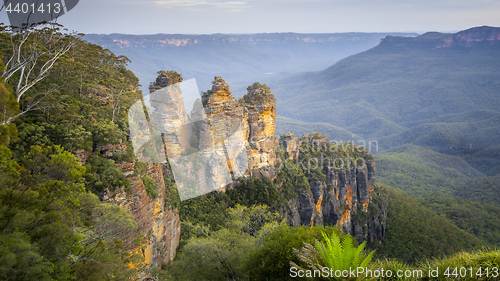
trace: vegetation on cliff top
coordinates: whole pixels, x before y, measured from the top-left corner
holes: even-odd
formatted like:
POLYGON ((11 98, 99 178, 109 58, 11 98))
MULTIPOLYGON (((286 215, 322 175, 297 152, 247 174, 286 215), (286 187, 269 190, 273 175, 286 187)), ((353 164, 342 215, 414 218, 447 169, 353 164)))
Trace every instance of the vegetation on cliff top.
MULTIPOLYGON (((56 32, 52 37, 46 37, 48 44, 70 40, 73 46, 57 59, 45 78, 37 82, 19 97, 19 104, 13 97, 20 76, 19 72, 14 72, 8 82, 0 82, 0 98, 1 102, 0 125, 0 233, 0 280, 124 280, 134 275, 134 271, 125 265, 137 258, 124 250, 124 242, 118 239, 136 230, 137 226, 127 211, 115 205, 103 204, 98 198, 105 189, 127 188, 129 183, 118 166, 124 158, 116 153, 117 159, 104 158, 100 150, 105 146, 125 142, 128 133, 127 108, 142 96, 137 89, 138 79, 126 67, 128 60, 96 45, 86 43, 75 36, 56 32), (78 152, 79 157, 89 158, 83 167, 72 152, 78 152), (5 125, 9 118, 13 122, 5 125)), ((0 35, 0 48, 5 62, 11 54, 11 41, 18 44, 20 36, 2 31, 0 35)), ((34 70, 27 75, 25 79, 35 79, 40 67, 50 59, 50 52, 41 54, 33 64, 34 70)), ((38 32, 47 32, 38 30, 32 34, 36 38, 38 32)))

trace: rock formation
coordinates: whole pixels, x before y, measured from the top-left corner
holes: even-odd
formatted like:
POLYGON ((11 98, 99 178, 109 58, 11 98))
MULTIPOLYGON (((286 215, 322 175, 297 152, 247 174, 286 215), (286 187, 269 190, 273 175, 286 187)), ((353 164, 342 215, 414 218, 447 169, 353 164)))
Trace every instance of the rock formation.
POLYGON ((281 147, 285 150, 285 157, 288 159, 294 160, 298 158, 299 152, 300 143, 297 140, 295 136, 291 133, 287 133, 282 136, 281 137, 279 143, 281 147))
MULTIPOLYGON (((308 179, 310 190, 299 190, 297 196, 290 201, 285 215, 290 225, 339 225, 347 232, 361 241, 383 240, 385 231, 386 211, 382 210, 373 211, 370 207, 371 194, 374 189, 374 181, 375 167, 374 162, 363 155, 358 155, 359 159, 350 159, 350 156, 333 159, 328 159, 333 155, 339 156, 340 154, 327 154, 337 149, 344 153, 350 151, 346 148, 332 145, 327 137, 315 134, 305 135, 297 140, 290 132, 280 138, 280 145, 285 153, 285 159, 292 160, 299 166, 304 164, 316 166, 320 165, 322 173, 326 176, 326 180, 310 176, 308 179), (340 166, 338 160, 344 163, 340 166)), ((356 154, 355 148, 352 153, 356 154)))
POLYGON ((277 117, 276 106, 276 102, 273 95, 268 87, 259 83, 255 83, 247 88, 248 93, 240 99, 240 103, 245 107, 245 115, 248 125, 248 139, 249 148, 248 150, 249 166, 257 170, 262 169, 270 168, 271 171, 276 162, 275 148, 278 144, 277 139, 274 134, 276 129, 275 121, 277 117))
MULTIPOLYGON (((129 264, 130 267, 139 269, 149 265, 160 267, 163 263, 167 263, 174 259, 179 242, 180 234, 180 222, 178 209, 172 207, 166 204, 165 195, 166 197, 163 169, 162 164, 142 164, 143 175, 138 174, 137 162, 125 162, 118 164, 130 183, 130 188, 126 191, 124 186, 113 191, 106 189, 100 197, 103 202, 115 204, 129 211, 132 217, 137 224, 138 228, 135 232, 122 233, 122 239, 125 250, 143 257, 143 261, 129 264), (143 178, 148 177, 153 180, 157 197, 151 198, 147 194, 143 178), (136 240, 137 237, 142 237, 141 241, 136 240)), ((104 144, 99 147, 100 156, 107 158, 112 158, 118 153, 126 153, 128 146, 124 141, 120 140, 118 144, 104 144)), ((84 165, 88 156, 88 152, 77 151, 78 153, 80 164, 84 165)))
MULTIPOLYGON (((291 132, 282 136, 279 142, 275 136, 276 105, 274 97, 267 85, 256 83, 247 88, 248 93, 238 100, 233 97, 228 85, 221 77, 215 77, 212 89, 204 93, 199 104, 195 104, 189 114, 185 107, 181 88, 172 88, 161 98, 153 97, 151 101, 154 109, 150 116, 165 121, 156 125, 162 127, 164 144, 171 165, 178 155, 198 152, 205 156, 214 154, 223 155, 233 179, 223 178, 229 172, 220 170, 218 165, 208 165, 197 173, 205 173, 198 184, 203 185, 228 183, 225 188, 235 188, 238 181, 231 181, 242 176, 258 178, 265 177, 276 178, 277 168, 282 161, 296 161, 302 165, 308 161, 307 157, 317 156, 331 145, 329 139, 317 134, 296 138, 291 132), (279 145, 284 150, 283 159, 277 157, 276 149, 279 145)), ((297 195, 289 200, 286 209, 281 211, 290 225, 338 225, 360 241, 384 239, 386 211, 369 207, 373 189, 375 169, 373 161, 359 152, 365 161, 359 166, 350 163, 347 154, 347 165, 339 167, 320 166, 322 177, 308 176, 308 187, 297 191, 297 195)), ((159 266, 172 260, 175 256, 180 234, 180 222, 178 210, 167 204, 164 177, 171 177, 173 169, 170 164, 139 163, 123 162, 120 166, 131 183, 130 190, 107 191, 101 196, 104 201, 116 204, 130 211, 138 226, 138 231, 123 239, 126 249, 143 257, 145 261, 129 265, 139 269, 149 265, 159 266), (154 183, 157 196, 152 198, 148 194, 144 179, 150 177, 154 183), (134 240, 141 233, 145 235, 139 245, 134 240), (137 168, 139 164, 146 167, 137 168)), ((159 91, 183 80, 176 72, 161 72, 155 83, 150 86, 152 91, 159 91)), ((127 145, 121 141, 118 145, 102 145, 101 155, 108 158, 127 149, 127 145)), ((139 150, 139 158, 144 157, 147 150, 158 151, 158 144, 152 141, 139 150)), ((187 161, 183 165, 194 170, 194 164, 187 161)), ((85 155, 81 154, 81 161, 85 161, 85 155)))
MULTIPOLYGON (((237 135, 241 135, 244 146, 247 156, 247 173, 257 177, 264 176, 273 177, 276 160, 275 148, 277 145, 277 140, 274 134, 276 129, 275 122, 277 116, 276 109, 276 102, 268 86, 255 83, 247 88, 248 94, 237 100, 232 96, 229 87, 221 77, 218 76, 214 78, 212 89, 204 93, 203 98, 203 103, 205 107, 214 139, 215 143, 222 142, 240 129, 237 135)), ((233 162, 234 156, 241 152, 237 150, 233 153, 229 153, 229 162, 233 162)), ((229 163, 230 171, 236 173, 235 167, 236 163, 229 163)))
MULTIPOLYGON (((141 255, 144 259, 143 263, 129 265, 135 268, 141 268, 145 266, 152 265, 159 267, 164 263, 168 263, 175 258, 180 236, 180 222, 178 210, 166 205, 165 204, 165 186, 161 164, 147 164, 147 169, 146 175, 152 178, 157 185, 156 191, 158 195, 155 199, 149 198, 144 184, 140 177, 135 175, 128 178, 131 182, 130 190, 127 192, 123 188, 115 192, 107 191, 103 196, 103 201, 116 204, 129 211, 136 222, 138 226, 138 230, 129 237, 125 237, 124 242, 125 249, 130 251, 134 254, 141 255), (137 247, 133 238, 141 236, 142 233, 144 238, 137 247)), ((133 172, 134 168, 133 163, 120 165, 125 172, 133 172)))
MULTIPOLYGON (((221 143, 237 130, 242 130, 248 161, 248 167, 247 174, 255 178, 268 177, 273 179, 276 175, 276 165, 278 161, 275 148, 279 145, 284 151, 285 159, 296 161, 302 165, 308 161, 301 156, 301 151, 308 152, 312 149, 316 153, 327 150, 331 144, 328 138, 317 134, 306 135, 298 139, 291 133, 284 134, 278 143, 275 133, 276 107, 274 97, 267 86, 256 83, 248 87, 248 93, 237 101, 231 94, 229 87, 223 79, 218 76, 214 78, 212 89, 204 93, 202 99, 210 124, 211 132, 214 138, 214 144, 221 143)), ((310 189, 297 191, 297 196, 289 201, 287 210, 282 210, 290 225, 339 225, 348 233, 358 238, 359 241, 384 239, 386 214, 384 211, 374 212, 370 210, 371 193, 374 188, 374 180, 375 168, 373 161, 366 154, 352 153, 362 158, 362 165, 357 166, 356 163, 346 163, 341 167, 325 167, 322 172, 326 176, 325 180, 312 177, 308 178, 310 189)), ((228 163, 231 171, 235 172, 234 165, 229 158, 228 163)), ((350 162, 348 156, 340 160, 350 162)), ((339 154, 346 153, 341 148, 339 154)), ((307 157, 311 156, 309 152, 307 157)))

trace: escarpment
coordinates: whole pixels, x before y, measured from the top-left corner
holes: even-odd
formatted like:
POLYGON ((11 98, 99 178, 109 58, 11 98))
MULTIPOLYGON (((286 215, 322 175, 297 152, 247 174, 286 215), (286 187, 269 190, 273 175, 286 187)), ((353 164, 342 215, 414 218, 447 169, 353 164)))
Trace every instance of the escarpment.
MULTIPOLYGON (((164 164, 143 163, 136 161, 134 162, 122 162, 120 166, 130 183, 130 187, 126 189, 122 187, 113 191, 105 190, 101 199, 105 202, 115 204, 129 211, 138 227, 136 231, 127 233, 122 237, 124 248, 140 258, 132 261, 128 267, 139 269, 152 265, 158 267, 165 263, 169 263, 175 258, 180 236, 180 221, 178 208, 171 205, 166 192, 165 178, 169 177, 164 172, 164 164)), ((127 151, 127 146, 124 144, 117 147, 108 145, 104 146, 101 153, 113 158, 114 154, 127 151)))
MULTIPOLYGON (((215 77, 212 89, 203 94, 203 102, 214 138, 214 143, 221 142, 226 138, 238 131, 242 133, 248 160, 247 175, 256 178, 266 177, 274 179, 275 184, 280 185, 294 176, 287 174, 280 179, 280 169, 299 169, 307 178, 305 185, 295 186, 294 195, 288 201, 286 208, 281 211, 291 226, 306 225, 339 225, 348 233, 356 237, 360 241, 371 240, 383 240, 385 231, 386 210, 377 206, 370 206, 371 194, 374 189, 375 166, 371 155, 367 153, 366 148, 343 143, 331 143, 328 138, 318 134, 311 134, 296 138, 291 132, 284 135, 278 141, 275 135, 276 105, 271 91, 267 86, 256 83, 248 87, 247 94, 237 100, 231 95, 230 88, 221 77, 215 77)), ((237 188, 237 181, 230 186, 237 188)), ((232 172, 234 164, 229 163, 232 172)))
POLYGON ((280 146, 283 164, 278 165, 283 169, 301 169, 307 177, 308 186, 296 190, 297 195, 288 202, 287 209, 284 214, 289 224, 294 226, 301 225, 340 225, 345 232, 357 237, 358 241, 384 240, 385 226, 387 212, 383 206, 370 206, 371 194, 374 188, 375 165, 371 156, 366 152, 366 148, 343 143, 331 143, 328 138, 319 134, 310 134, 297 138, 292 133, 287 133, 280 138, 280 146))

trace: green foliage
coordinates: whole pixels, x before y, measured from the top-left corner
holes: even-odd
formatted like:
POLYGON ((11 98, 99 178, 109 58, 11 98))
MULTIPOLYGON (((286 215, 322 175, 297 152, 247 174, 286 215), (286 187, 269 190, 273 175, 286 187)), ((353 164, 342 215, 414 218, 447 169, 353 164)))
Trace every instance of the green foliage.
POLYGON ((494 267, 498 268, 500 265, 500 251, 497 249, 484 249, 472 252, 461 252, 445 258, 441 258, 427 259, 414 265, 410 265, 402 263, 396 260, 387 260, 378 261, 376 265, 378 269, 390 270, 393 272, 393 277, 387 277, 377 279, 379 280, 496 280, 494 267), (422 274, 421 277, 405 277, 399 278, 394 275, 398 270, 414 272, 419 270, 422 274), (438 277, 429 276, 429 270, 433 270, 438 277), (486 273, 488 267, 488 277, 486 273))
POLYGON ((299 138, 300 144, 300 151, 298 159, 294 161, 284 160, 284 166, 287 170, 293 167, 301 170, 307 177, 308 181, 316 181, 327 182, 327 176, 329 169, 344 170, 349 170, 358 166, 364 166, 367 161, 373 160, 373 156, 369 154, 366 148, 350 143, 330 142, 329 139, 320 133, 306 134, 299 138))
POLYGON ((249 206, 260 204, 266 205, 274 209, 277 209, 284 206, 286 202, 286 197, 284 197, 280 189, 268 178, 255 179, 249 178, 240 181, 234 189, 229 189, 226 193, 227 203, 231 206, 238 204, 249 206))
POLYGON ((465 252, 461 252, 447 258, 441 259, 433 259, 423 262, 420 267, 425 273, 425 268, 440 269, 438 270, 440 278, 435 278, 431 277, 427 280, 440 280, 444 277, 449 280, 494 280, 499 277, 493 268, 500 269, 500 250, 491 250, 485 249, 469 253, 465 252), (458 276, 453 276, 453 271, 457 267, 459 272, 462 267, 468 269, 472 267, 473 271, 472 276, 469 270, 467 276, 460 276, 460 272, 458 274, 458 276), (445 275, 446 269, 448 268, 452 269, 447 272, 452 275, 445 275), (486 275, 486 268, 490 268, 489 276, 486 275), (478 273, 478 269, 481 269, 482 277, 478 273), (497 277, 493 276, 497 275, 497 277))
POLYGON ((254 252, 249 254, 247 267, 253 280, 296 280, 290 276, 290 262, 303 265, 302 263, 294 253, 293 248, 299 249, 306 243, 312 243, 321 237, 322 231, 329 235, 335 231, 341 236, 345 235, 340 231, 332 227, 321 227, 317 226, 311 227, 307 226, 297 227, 282 226, 273 230, 266 235, 260 247, 254 252))
POLYGON ((440 216, 430 209, 421 205, 415 198, 410 197, 403 192, 388 186, 377 185, 373 193, 373 204, 382 205, 386 204, 388 217, 387 218, 385 239, 382 244, 375 243, 369 244, 370 248, 377 250, 376 256, 386 258, 396 258, 405 262, 413 262, 431 257, 441 257, 455 253, 461 250, 470 249, 484 245, 483 241, 464 230, 458 228, 455 224, 444 217, 440 216))
POLYGON ((134 163, 134 174, 135 176, 139 176, 141 177, 146 176, 148 167, 148 164, 140 161, 136 159, 136 160, 134 163))
POLYGON ((18 124, 18 135, 20 140, 14 144, 15 151, 22 155, 23 154, 28 153, 32 146, 37 145, 52 145, 54 144, 51 139, 46 127, 47 123, 39 124, 34 124, 32 119, 24 123, 18 124))
MULTIPOLYGON (((130 143, 127 152, 113 154, 113 159, 106 159, 100 155, 102 146, 125 141, 128 132, 127 115, 128 108, 143 97, 138 88, 138 79, 125 67, 129 60, 101 47, 76 39, 75 46, 57 61, 48 76, 24 93, 18 105, 9 89, 18 85, 0 83, 0 274, 1 280, 129 280, 136 272, 125 265, 133 258, 125 251, 121 237, 133 237, 138 227, 128 212, 116 205, 103 204, 93 192, 100 195, 105 189, 128 188, 129 183, 118 164, 124 161, 133 162, 133 152, 130 143), (84 166, 80 165, 73 153, 83 149, 83 154, 90 155, 84 166), (11 117, 23 112, 13 123, 11 117), (44 110, 32 110, 34 104, 44 110)), ((10 50, 11 35, 0 31, 0 49, 8 58, 10 50)), ((38 62, 43 63, 44 57, 38 62)))
POLYGON ((132 142, 125 142, 125 143, 127 146, 127 150, 125 151, 116 151, 112 157, 111 159, 112 159, 117 163, 129 162, 130 163, 134 162, 135 158, 135 154, 134 154, 132 142))
POLYGON ((500 217, 497 215, 500 214, 500 206, 496 204, 490 203, 481 204, 481 203, 466 199, 456 198, 447 194, 434 194, 423 196, 420 200, 423 205, 433 210, 439 215, 443 215, 448 219, 454 223, 460 228, 484 240, 490 245, 498 247, 500 246, 500 217))
POLYGON ((247 91, 258 90, 263 90, 265 94, 270 94, 271 90, 270 89, 266 84, 261 84, 258 82, 256 82, 251 85, 252 86, 247 87, 247 91))
POLYGON ((309 191, 311 190, 308 180, 303 170, 296 166, 296 162, 292 160, 286 160, 282 159, 285 168, 279 170, 275 183, 282 186, 282 196, 286 199, 290 199, 294 197, 298 192, 302 190, 309 191))
POLYGON ((6 146, 0 145, 0 174, 3 177, 0 177, 0 186, 15 186, 19 182, 20 176, 21 170, 22 172, 20 165, 16 161, 12 160, 12 152, 6 146))
POLYGON ((17 140, 17 129, 15 125, 16 124, 2 125, 0 123, 0 145, 9 145, 9 143, 13 140, 17 140))
POLYGON ((413 268, 409 265, 396 259, 382 259, 384 260, 379 260, 375 262, 374 269, 376 269, 390 271, 394 274, 393 275, 392 277, 381 278, 378 280, 393 280, 395 281, 414 280, 414 278, 408 277, 399 277, 397 276, 397 272, 401 270, 403 273, 409 270, 413 270, 413 268))
POLYGON ((273 102, 275 104, 276 100, 269 87, 265 84, 261 84, 257 82, 256 82, 251 85, 251 86, 247 87, 247 89, 248 93, 241 98, 240 97, 240 102, 242 101, 247 105, 254 105, 260 103, 273 102))
POLYGON ((40 146, 36 145, 31 147, 30 151, 20 161, 26 169, 28 173, 23 180, 27 184, 35 184, 35 182, 42 182, 51 180, 64 182, 66 184, 82 184, 85 172, 85 168, 78 164, 74 155, 59 146, 40 146))
MULTIPOLYGON (((127 111, 130 106, 142 97, 138 89, 138 79, 125 67, 129 60, 122 56, 117 56, 102 47, 74 38, 75 44, 71 50, 57 60, 49 75, 26 92, 21 100, 19 107, 23 109, 30 108, 30 104, 34 101, 41 101, 36 107, 41 107, 45 110, 29 110, 16 120, 20 134, 20 143, 16 145, 16 150, 27 152, 31 146, 44 144, 48 145, 57 144, 70 151, 80 149, 91 150, 95 143, 101 144, 116 143, 121 139, 125 141, 125 135, 128 130, 127 119, 127 111)), ((10 35, 3 33, 0 39, 0 50, 8 56, 10 52, 10 35)))
POLYGON ((126 268, 126 256, 117 237, 137 228, 134 221, 126 211, 117 206, 104 204, 93 194, 87 192, 83 185, 85 168, 79 165, 73 155, 58 146, 34 146, 19 162, 22 166, 12 159, 8 148, 0 146, 0 178, 4 181, 0 186, 0 234, 2 243, 0 243, 0 277, 5 280, 124 280, 134 273, 126 268))
POLYGON ((0 278, 3 280, 24 280, 28 281, 33 280, 53 280, 50 276, 54 269, 52 263, 44 260, 36 246, 30 242, 30 237, 24 233, 20 232, 14 232, 10 233, 0 233, 0 255, 0 278))
POLYGON ((222 228, 226 223, 226 219, 228 215, 227 205, 224 201, 224 194, 213 192, 208 194, 180 202, 179 211, 181 222, 181 230, 179 248, 182 252, 183 247, 191 237, 195 237, 204 236, 205 231, 202 229, 208 229, 211 231, 216 231, 222 228))
POLYGON ((248 254, 254 251, 258 248, 260 238, 273 229, 278 227, 278 218, 277 214, 270 213, 267 207, 263 206, 256 206, 249 208, 242 206, 236 206, 236 208, 228 210, 227 227, 214 232, 206 233, 206 237, 194 237, 188 240, 187 244, 183 248, 174 262, 170 272, 176 280, 249 280, 250 276, 244 265, 248 258, 248 254))
POLYGON ((498 205, 500 205, 500 199, 498 195, 500 191, 500 175, 497 176, 468 179, 456 185, 453 190, 453 194, 454 196, 475 201, 486 204, 491 203, 498 205))
POLYGON ((471 177, 475 179, 484 175, 476 170, 466 162, 458 157, 439 153, 426 148, 412 145, 405 145, 405 146, 394 148, 385 153, 376 155, 377 171, 376 178, 378 182, 389 185, 398 187, 406 192, 410 195, 422 195, 423 193, 442 192, 451 193, 464 183, 465 181, 469 181, 471 177))
POLYGON ((497 177, 486 177, 466 162, 458 157, 442 154, 422 147, 411 145, 407 145, 395 148, 386 153, 377 155, 377 180, 382 183, 394 185, 411 195, 416 195, 420 197, 420 202, 440 215, 444 216, 462 229, 467 231, 484 240, 491 245, 498 246, 500 239, 497 227, 500 223, 497 218, 500 211, 498 205, 499 201, 497 195, 500 190, 497 177))
POLYGON ((148 197, 152 199, 156 199, 158 195, 157 190, 159 187, 159 185, 149 176, 143 176, 145 177, 141 177, 141 179, 144 185, 146 193, 147 193, 148 197))
POLYGON ((126 132, 120 129, 118 125, 111 121, 108 122, 100 122, 92 129, 93 141, 95 143, 107 144, 111 143, 116 144, 121 140, 125 140, 126 132))
MULTIPOLYGON (((306 243, 300 251, 296 250, 294 251, 301 261, 307 264, 308 268, 321 271, 323 267, 327 267, 334 271, 342 271, 360 267, 363 268, 370 268, 369 265, 374 254, 373 250, 367 255, 365 254, 364 249, 366 242, 364 242, 355 248, 353 238, 348 235, 344 235, 342 239, 334 232, 329 236, 322 231, 323 242, 316 240, 314 248, 311 244, 306 243)), ((330 275, 329 279, 334 280, 345 280, 343 277, 339 278, 330 275)), ((301 268, 292 261, 291 265, 297 268, 301 268)), ((365 279, 360 276, 352 279, 365 279)))
MULTIPOLYGON (((11 140, 17 140, 17 130, 15 124, 12 123, 13 119, 12 118, 16 116, 20 113, 19 105, 14 96, 12 92, 5 83, 0 83, 0 145, 8 145, 11 140)), ((4 66, 3 65, 0 60, 0 66, 4 66)))
POLYGON ((168 175, 164 172, 165 192, 165 204, 166 208, 170 208, 175 209, 179 208, 180 204, 180 199, 179 194, 176 187, 175 182, 172 181, 168 175))
POLYGON ((121 187, 124 187, 126 191, 130 188, 130 184, 128 179, 124 176, 123 172, 119 166, 113 160, 104 158, 96 155, 91 155, 87 160, 85 165, 86 171, 85 178, 87 183, 86 185, 88 190, 89 190, 96 194, 101 195, 107 188, 111 191, 115 191, 121 187))
MULTIPOLYGON (((161 70, 157 72, 158 77, 159 76, 165 76, 169 78, 172 85, 173 84, 181 82, 183 81, 182 74, 181 74, 176 71, 172 70, 167 71, 163 70, 161 70)), ((159 83, 156 81, 152 82, 151 82, 149 86, 149 89, 151 92, 155 90, 160 87, 159 83)))

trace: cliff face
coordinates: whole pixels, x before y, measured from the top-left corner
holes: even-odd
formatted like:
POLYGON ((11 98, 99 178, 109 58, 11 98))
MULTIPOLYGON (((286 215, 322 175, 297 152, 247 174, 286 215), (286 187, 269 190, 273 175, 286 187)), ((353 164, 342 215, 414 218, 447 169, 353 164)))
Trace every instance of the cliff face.
POLYGON ((276 161, 275 147, 278 141, 274 135, 276 129, 275 122, 277 116, 276 109, 276 103, 272 94, 267 86, 256 83, 247 88, 248 93, 237 101, 232 95, 228 85, 220 76, 214 78, 212 89, 204 93, 203 97, 203 101, 214 139, 214 144, 223 143, 225 139, 229 138, 236 132, 239 139, 236 143, 242 142, 245 146, 235 149, 229 150, 228 156, 230 171, 234 173, 241 172, 241 167, 239 170, 234 168, 243 163, 236 163, 234 159, 242 152, 243 148, 246 152, 247 166, 247 173, 256 177, 274 177, 274 165, 276 161))
MULTIPOLYGON (((203 94, 199 109, 195 105, 190 115, 184 106, 183 94, 179 87, 171 89, 159 100, 151 99, 154 110, 150 115, 153 119, 163 120, 164 142, 170 164, 180 155, 195 149, 206 149, 205 154, 216 154, 223 155, 233 179, 243 176, 258 178, 263 177, 276 178, 277 168, 283 159, 277 159, 276 147, 282 146, 285 160, 297 161, 302 167, 312 157, 316 157, 331 144, 328 138, 316 135, 308 135, 298 138, 289 133, 284 135, 279 142, 275 136, 276 105, 274 97, 267 86, 256 83, 247 88, 248 93, 238 100, 233 97, 229 87, 221 77, 215 77, 212 88, 203 94)), ((322 176, 308 176, 308 187, 297 191, 296 196, 290 199, 283 213, 290 225, 338 225, 359 240, 382 240, 384 235, 386 214, 383 209, 373 209, 370 202, 375 170, 373 161, 366 159, 363 165, 357 166, 350 164, 340 167, 322 167, 318 170, 322 176)), ((148 149, 155 151, 157 145, 152 142, 138 152, 139 162, 120 164, 131 185, 130 190, 106 191, 101 198, 106 202, 114 203, 130 211, 138 226, 137 232, 123 239, 126 249, 143 257, 144 261, 133 263, 129 266, 140 269, 149 265, 159 266, 172 260, 175 256, 180 234, 180 223, 178 210, 169 205, 163 178, 172 176, 172 167, 168 164, 142 163, 148 149), (147 183, 146 178, 151 178, 157 197, 151 196, 151 182, 147 183), (133 238, 141 233, 145 234, 139 245, 133 238)), ((214 183, 231 183, 224 188, 233 188, 237 183, 225 178, 226 172, 217 170, 218 165, 207 166, 210 171, 200 171, 209 175, 200 185, 208 185, 210 181, 214 183)), ((174 72, 162 72, 151 88, 153 92, 182 81, 182 77, 174 72)), ((112 158, 115 153, 126 151, 128 147, 123 143, 103 146, 101 155, 112 158)), ((182 186, 177 185, 180 194, 182 186)))
POLYGON ((273 177, 273 167, 276 162, 275 148, 278 144, 277 139, 274 134, 276 129, 275 121, 277 117, 276 106, 276 102, 270 90, 266 85, 262 85, 255 82, 252 86, 248 87, 248 93, 240 99, 240 102, 245 109, 245 115, 248 126, 248 153, 249 167, 252 167, 252 175, 257 176, 269 176, 273 177))
MULTIPOLYGON (((335 159, 331 156, 340 154, 328 154, 332 147, 339 148, 332 145, 327 137, 312 135, 306 135, 297 139, 290 132, 280 138, 280 145, 284 151, 286 160, 294 160, 297 166, 308 165, 303 168, 318 168, 325 177, 308 176, 310 190, 300 190, 295 198, 289 201, 288 209, 285 215, 290 225, 339 225, 347 232, 361 241, 383 240, 385 231, 385 224, 388 212, 378 206, 370 206, 371 194, 374 189, 375 166, 373 161, 362 155, 357 155, 353 149, 353 159, 349 156, 335 159), (341 167, 339 162, 344 162, 341 167)), ((341 152, 350 152, 344 148, 341 152)))
MULTIPOLYGON (((138 174, 138 168, 135 163, 123 162, 120 166, 130 182, 130 189, 127 191, 123 188, 113 191, 106 190, 101 199, 105 202, 116 204, 129 211, 139 227, 135 233, 128 233, 127 237, 122 237, 125 249, 144 258, 143 262, 133 263, 128 266, 139 269, 145 266, 153 265, 159 267, 164 263, 168 263, 175 258, 180 236, 180 224, 179 213, 177 209, 167 205, 165 198, 165 186, 163 169, 162 164, 142 164, 145 166, 141 168, 143 175, 138 174), (147 177, 154 181, 154 188, 157 195, 154 199, 147 194, 145 184, 143 179, 147 177), (141 237, 142 234, 143 239, 137 244, 134 237, 141 237)), ((116 153, 126 151, 128 147, 124 144, 118 145, 104 145, 101 150, 101 155, 108 157, 113 157, 116 153)))
MULTIPOLYGON (((213 136, 214 144, 221 143, 236 131, 241 130, 248 160, 248 168, 246 173, 254 178, 268 177, 275 178, 281 160, 277 158, 276 149, 279 145, 284 152, 285 161, 291 160, 308 175, 309 187, 295 191, 297 195, 289 200, 286 209, 282 211, 290 225, 339 225, 348 233, 358 238, 359 241, 384 239, 386 213, 383 209, 370 207, 371 194, 374 189, 375 165, 368 154, 359 153, 352 148, 352 152, 347 148, 336 147, 338 151, 329 150, 331 144, 328 138, 317 134, 304 136, 298 139, 290 132, 281 137, 279 143, 275 135, 276 106, 274 97, 267 86, 256 83, 248 87, 248 93, 237 101, 232 95, 229 87, 221 77, 214 78, 212 89, 204 93, 202 99, 210 124, 210 129, 213 136), (341 167, 318 165, 321 158, 339 156, 344 163, 341 167), (323 176, 315 176, 306 169, 315 160, 316 171, 323 176), (361 160, 362 164, 356 165, 361 160)), ((231 171, 235 173, 234 164, 229 157, 229 166, 231 171)), ((288 168, 282 164, 281 168, 288 168)))
POLYGON ((247 133, 246 129, 247 125, 244 114, 244 109, 232 95, 228 85, 221 77, 215 77, 213 84, 212 89, 204 93, 202 100, 205 112, 209 121, 209 129, 211 136, 211 146, 216 150, 219 155, 225 155, 229 171, 232 172, 233 180, 245 174, 248 168, 246 145, 247 133))

